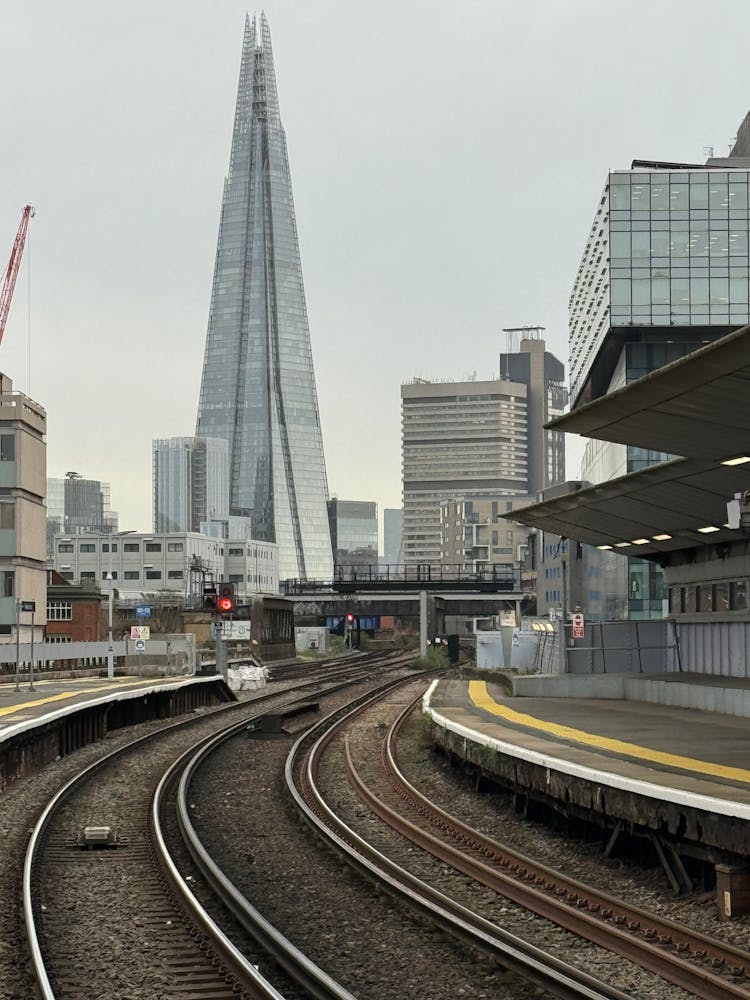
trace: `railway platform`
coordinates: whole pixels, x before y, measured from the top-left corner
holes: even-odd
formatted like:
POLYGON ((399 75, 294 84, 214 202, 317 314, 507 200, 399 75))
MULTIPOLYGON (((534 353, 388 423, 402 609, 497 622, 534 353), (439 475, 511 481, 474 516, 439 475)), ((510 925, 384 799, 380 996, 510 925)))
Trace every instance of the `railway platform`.
POLYGON ((0 683, 0 790, 51 761, 85 745, 105 737, 108 732, 121 727, 161 718, 165 719, 236 699, 222 678, 216 675, 183 677, 169 679, 126 676, 114 679, 85 677, 34 681, 33 690, 25 677, 17 692, 14 681, 0 683))
POLYGON ((510 697, 499 683, 488 680, 443 680, 434 682, 423 701, 434 744, 475 770, 480 780, 490 781, 513 792, 518 808, 532 814, 546 808, 570 823, 587 823, 601 829, 607 855, 615 852, 621 835, 648 841, 659 859, 675 892, 690 888, 690 858, 715 867, 720 909, 726 917, 750 910, 750 876, 746 868, 750 847, 750 736, 746 717, 615 698, 510 697))

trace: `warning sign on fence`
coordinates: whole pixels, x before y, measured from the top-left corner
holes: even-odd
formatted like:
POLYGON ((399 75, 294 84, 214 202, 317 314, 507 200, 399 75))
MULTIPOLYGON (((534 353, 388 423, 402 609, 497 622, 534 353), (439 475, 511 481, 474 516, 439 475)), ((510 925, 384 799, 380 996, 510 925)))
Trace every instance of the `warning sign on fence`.
POLYGON ((584 615, 581 613, 576 613, 572 615, 572 634, 574 639, 580 638, 584 638, 584 615))

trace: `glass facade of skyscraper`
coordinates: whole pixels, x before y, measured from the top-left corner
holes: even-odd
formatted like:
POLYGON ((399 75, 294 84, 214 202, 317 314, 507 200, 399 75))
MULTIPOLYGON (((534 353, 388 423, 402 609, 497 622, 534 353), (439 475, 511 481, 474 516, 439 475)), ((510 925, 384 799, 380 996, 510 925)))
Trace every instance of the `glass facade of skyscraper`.
MULTIPOLYGON (((611 172, 601 198, 570 299, 570 359, 571 399, 574 407, 614 391, 750 322, 748 257, 750 222, 748 195, 749 160, 738 158, 734 167, 731 158, 705 167, 635 163, 633 169, 611 172)), ((656 564, 612 554, 606 575, 607 581, 607 617, 658 618, 668 611, 662 571, 656 564)), ((672 455, 626 445, 592 441, 586 447, 580 477, 597 483, 668 460, 672 455)))
POLYGON ((196 431, 198 435, 228 440, 230 514, 252 516, 252 537, 278 543, 280 578, 330 578, 333 567, 326 504, 329 497, 285 136, 279 114, 270 32, 264 15, 246 21, 229 171, 225 182, 196 431))
MULTIPOLYGON (((714 328, 724 332, 750 322, 748 299, 748 235, 750 228, 748 201, 748 168, 743 160, 745 168, 661 169, 618 171, 609 174, 570 300, 570 368, 572 401, 582 402, 600 395, 585 383, 610 328, 667 327, 714 328)), ((680 355, 665 348, 663 363, 680 355)), ((691 351, 696 347, 695 338, 689 338, 691 351)), ((712 333, 704 339, 713 340, 718 333, 712 333)))

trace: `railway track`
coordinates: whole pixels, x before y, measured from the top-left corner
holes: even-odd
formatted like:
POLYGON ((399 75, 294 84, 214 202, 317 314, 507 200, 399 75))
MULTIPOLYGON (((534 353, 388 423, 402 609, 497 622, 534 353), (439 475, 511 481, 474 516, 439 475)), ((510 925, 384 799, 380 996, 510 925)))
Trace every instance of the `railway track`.
POLYGON ((407 707, 393 724, 382 746, 382 780, 363 780, 346 745, 347 765, 352 781, 360 797, 384 822, 445 864, 562 927, 615 952, 697 996, 711 1000, 750 998, 750 953, 629 904, 571 878, 479 833, 428 800, 408 781, 398 766, 397 747, 399 734, 414 708, 415 703, 407 707), (386 778, 391 787, 389 795, 384 782, 386 778))
MULTIPOLYGON (((251 721, 300 697, 298 693, 270 694, 180 722, 128 744, 79 773, 47 804, 32 834, 25 860, 23 886, 25 920, 38 995, 44 999, 101 995, 151 997, 292 997, 299 995, 285 985, 283 995, 257 969, 271 964, 265 954, 252 946, 238 948, 192 892, 185 890, 199 881, 194 868, 187 868, 170 830, 169 811, 183 770, 196 753, 235 717, 231 730, 247 728, 251 721), (89 847, 86 840, 102 839, 107 827, 110 846, 89 847), (195 729, 209 731, 196 740, 195 729)), ((347 683, 338 676, 327 686, 319 675, 300 687, 315 689, 318 697, 347 683)), ((311 995, 351 999, 332 984, 330 991, 311 995)), ((362 667, 354 667, 354 682, 363 679, 362 667)), ((232 911, 234 904, 229 895, 224 895, 225 904, 232 911)))
POLYGON ((573 1000, 626 1000, 628 995, 510 934, 396 865, 368 843, 344 822, 326 800, 320 788, 319 773, 322 758, 331 745, 358 714, 365 711, 394 688, 395 684, 382 693, 364 700, 356 707, 323 720, 297 741, 287 759, 286 780, 291 795, 308 822, 362 874, 424 916, 441 929, 450 933, 474 950, 490 956, 496 962, 545 990, 548 995, 573 1000))

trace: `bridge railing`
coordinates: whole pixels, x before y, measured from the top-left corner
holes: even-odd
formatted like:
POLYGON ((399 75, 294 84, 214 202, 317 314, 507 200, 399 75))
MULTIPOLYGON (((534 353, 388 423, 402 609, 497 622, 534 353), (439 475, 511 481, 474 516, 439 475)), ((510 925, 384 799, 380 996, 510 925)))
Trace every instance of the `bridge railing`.
POLYGON ((333 578, 328 580, 282 580, 282 593, 288 596, 321 592, 352 592, 358 590, 402 590, 435 589, 469 591, 523 591, 520 570, 509 564, 488 564, 479 569, 470 570, 461 564, 451 565, 427 563, 423 564, 375 565, 371 564, 349 565, 335 565, 333 578))

